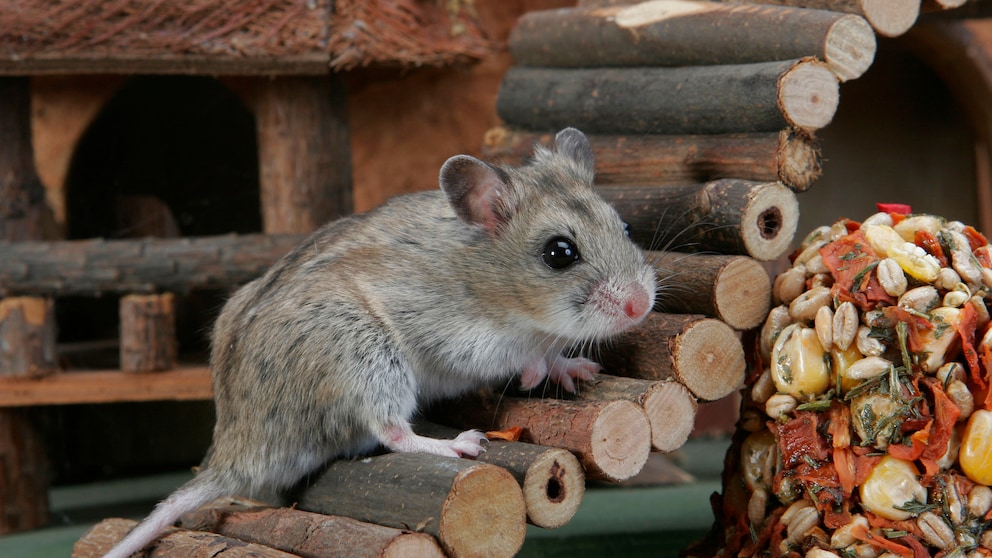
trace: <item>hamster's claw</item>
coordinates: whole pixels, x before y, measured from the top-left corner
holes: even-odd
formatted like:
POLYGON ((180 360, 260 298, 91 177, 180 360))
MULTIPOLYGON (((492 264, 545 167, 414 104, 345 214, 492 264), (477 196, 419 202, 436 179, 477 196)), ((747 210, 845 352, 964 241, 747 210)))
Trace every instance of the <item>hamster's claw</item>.
POLYGON ((595 362, 585 358, 568 358, 561 356, 557 356, 550 364, 548 376, 552 379, 551 380, 559 384, 567 391, 571 393, 575 393, 576 389, 574 380, 588 381, 593 379, 594 375, 602 370, 602 366, 595 362))

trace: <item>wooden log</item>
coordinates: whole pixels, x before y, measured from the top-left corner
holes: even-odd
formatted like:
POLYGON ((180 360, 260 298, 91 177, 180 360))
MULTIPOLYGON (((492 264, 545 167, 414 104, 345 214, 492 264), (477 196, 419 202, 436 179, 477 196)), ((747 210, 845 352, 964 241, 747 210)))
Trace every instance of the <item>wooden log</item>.
POLYGON ((430 535, 363 522, 345 517, 323 515, 290 508, 267 508, 222 501, 182 516, 179 526, 184 529, 211 532, 242 541, 267 546, 306 558, 321 558, 329 556, 346 556, 350 558, 404 558, 409 556, 443 558, 445 553, 430 535))
MULTIPOLYGON (((233 558, 292 558, 296 555, 258 544, 249 543, 215 534, 197 531, 192 531, 170 528, 146 550, 140 555, 149 558, 205 558, 220 555, 233 558)), ((133 520, 118 518, 109 518, 93 526, 73 547, 72 558, 100 558, 127 534, 138 523, 133 520)))
POLYGON ((659 292, 655 308, 661 312, 695 314, 702 314, 720 319, 734 329, 744 330, 756 327, 766 319, 771 303, 771 280, 765 268, 754 259, 742 256, 731 256, 666 252, 648 252, 647 259, 656 269, 659 292))
MULTIPOLYGON (((788 6, 856 14, 865 18, 878 34, 888 37, 894 37, 902 34, 909 30, 915 22, 919 14, 920 0, 755 0, 753 4, 788 6)), ((584 7, 622 5, 637 3, 641 0, 578 0, 578 6, 584 7)), ((736 4, 739 0, 733 0, 736 4)))
POLYGON ((107 293, 151 293, 165 290, 180 293, 206 289, 229 289, 258 277, 281 256, 287 253, 303 240, 304 235, 273 235, 252 234, 169 239, 109 240, 100 239, 56 242, 0 242, 0 296, 19 294, 54 296, 76 295, 91 296, 107 293))
POLYGON ((92 404, 170 400, 179 401, 211 400, 212 396, 212 387, 209 367, 188 367, 148 374, 123 374, 119 371, 73 371, 56 373, 39 379, 24 380, 0 379, 0 408, 72 404, 92 404))
POLYGON ((507 123, 533 130, 546 130, 573 126, 591 134, 715 134, 749 132, 774 132, 790 126, 810 133, 828 124, 835 113, 839 99, 838 80, 824 63, 811 59, 736 65, 697 66, 669 68, 655 67, 575 69, 511 67, 504 76, 497 101, 497 113, 507 123))
POLYGON ((650 425, 642 408, 629 401, 567 401, 555 399, 530 399, 507 397, 496 400, 465 397, 437 409, 437 415, 430 415, 439 422, 462 428, 479 428, 483 430, 500 430, 518 426, 524 429, 520 440, 524 442, 567 449, 574 454, 582 465, 588 478, 607 481, 619 481, 632 477, 640 471, 650 451, 650 425))
POLYGON ((298 508, 324 514, 345 516, 366 522, 431 534, 437 539, 446 553, 453 557, 476 556, 513 556, 522 546, 526 529, 526 514, 523 496, 517 481, 503 468, 467 460, 419 454, 399 454, 392 453, 355 461, 337 460, 314 477, 298 497, 298 508))
POLYGON ((133 294, 122 297, 120 301, 120 365, 123 372, 147 372, 174 369, 177 357, 177 348, 174 295, 170 293, 163 294, 133 294))
POLYGON ((594 401, 625 400, 635 402, 643 408, 650 424, 652 449, 663 452, 673 452, 684 445, 693 429, 697 406, 696 399, 685 386, 673 380, 656 381, 622 377, 605 374, 597 374, 593 380, 582 383, 576 395, 577 399, 594 401))
POLYGON ((705 251, 733 255, 746 255, 761 261, 775 260, 789 249, 798 224, 798 204, 794 193, 778 183, 760 183, 741 180, 725 179, 702 184, 660 187, 644 186, 601 186, 596 190, 610 203, 630 225, 632 238, 648 250, 695 252, 705 251))
MULTIPOLYGON (((529 443, 494 440, 485 445, 486 451, 472 459, 504 468, 518 481, 522 489, 529 523, 547 529, 551 529, 563 526, 574 516, 582 500, 585 489, 585 475, 581 465, 575 456, 566 450, 529 443)), ((428 422, 420 422, 414 427, 418 433, 437 438, 453 438, 458 435, 459 430, 428 422)))
POLYGON ((729 65, 795 59, 811 56, 822 60, 841 81, 859 78, 873 62, 876 48, 875 34, 871 26, 860 16, 829 11, 777 6, 736 5, 694 0, 656 0, 633 5, 598 8, 566 8, 528 12, 519 19, 509 38, 510 52, 518 65, 552 67, 729 65))
MULTIPOLYGON (((602 185, 617 184, 646 184, 661 185, 693 183, 729 177, 765 182, 779 181, 797 193, 807 189, 823 174, 819 143, 808 135, 789 130, 782 130, 776 133, 671 136, 657 135, 619 136, 589 135, 595 158, 597 183, 602 185)), ((482 152, 485 157, 505 164, 520 165, 533 154, 534 145, 548 146, 553 143, 555 132, 531 132, 498 125, 486 133, 482 152)))
POLYGON ((350 137, 347 121, 346 89, 340 76, 330 74, 322 77, 283 77, 259 82, 255 110, 258 133, 260 190, 264 230, 269 233, 309 233, 325 223, 353 211, 350 137))
POLYGON ((11 378, 37 378, 51 374, 57 370, 56 329, 53 300, 49 298, 33 297, 12 297, 0 299, 0 376, 11 378))
POLYGON ((740 340, 734 330, 718 320, 699 315, 652 313, 642 324, 630 330, 600 349, 599 358, 607 373, 650 380, 674 380, 684 385, 698 398, 704 401, 721 399, 739 388, 743 383, 745 371, 744 351, 740 340))

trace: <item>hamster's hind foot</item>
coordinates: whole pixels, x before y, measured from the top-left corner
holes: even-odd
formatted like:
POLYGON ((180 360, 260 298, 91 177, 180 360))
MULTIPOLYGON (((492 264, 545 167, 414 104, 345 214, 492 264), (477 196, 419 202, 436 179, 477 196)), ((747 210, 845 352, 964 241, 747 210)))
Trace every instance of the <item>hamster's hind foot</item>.
POLYGON ((413 432, 408 423, 390 425, 385 428, 381 437, 382 444, 392 451, 402 453, 422 453, 453 457, 475 456, 485 451, 481 444, 485 437, 480 431, 472 430, 463 432, 453 439, 449 440, 436 439, 418 435, 413 432))

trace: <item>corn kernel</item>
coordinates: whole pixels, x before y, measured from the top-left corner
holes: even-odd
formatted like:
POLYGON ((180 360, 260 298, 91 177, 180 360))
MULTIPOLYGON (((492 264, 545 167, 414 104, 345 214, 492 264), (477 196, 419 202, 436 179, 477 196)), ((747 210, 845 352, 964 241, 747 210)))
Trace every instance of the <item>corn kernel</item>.
POLYGON ((915 465, 911 462, 886 455, 876 465, 860 488, 861 501, 864 508, 882 517, 892 520, 904 520, 914 516, 909 512, 897 508, 914 501, 927 503, 927 490, 918 481, 919 473, 915 465))
POLYGON ((862 382, 859 380, 848 377, 847 372, 849 367, 863 358, 864 356, 857 348, 856 344, 851 344, 846 351, 835 347, 830 353, 834 373, 840 378, 841 387, 841 391, 845 393, 857 386, 862 382))
POLYGON ((775 341, 771 356, 771 376, 779 392, 791 395, 799 399, 805 396, 818 394, 827 390, 832 382, 829 361, 814 329, 797 324, 791 324, 785 328, 775 341))
POLYGON ((921 247, 908 241, 888 246, 886 255, 896 261, 907 274, 921 281, 932 282, 937 278, 941 268, 939 261, 933 256, 929 254, 921 247))
POLYGON ((962 470, 968 478, 977 483, 984 485, 992 485, 992 411, 980 409, 973 412, 967 423, 963 435, 958 457, 962 470))

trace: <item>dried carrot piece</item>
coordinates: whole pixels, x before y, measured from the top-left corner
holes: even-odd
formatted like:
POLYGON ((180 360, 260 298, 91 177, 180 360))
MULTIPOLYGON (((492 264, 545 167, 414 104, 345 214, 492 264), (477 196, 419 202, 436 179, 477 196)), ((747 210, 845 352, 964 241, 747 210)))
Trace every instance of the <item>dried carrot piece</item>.
POLYGON ((519 441, 523 431, 523 427, 515 426, 504 430, 498 431, 489 431, 485 432, 486 439, 493 440, 519 441))
POLYGON ((851 534, 856 538, 861 541, 881 549, 887 551, 909 558, 914 557, 914 551, 910 548, 875 534, 870 531, 862 525, 856 523, 851 530, 851 534))

